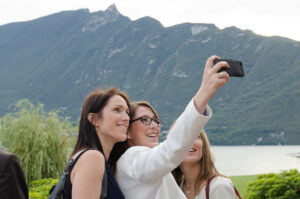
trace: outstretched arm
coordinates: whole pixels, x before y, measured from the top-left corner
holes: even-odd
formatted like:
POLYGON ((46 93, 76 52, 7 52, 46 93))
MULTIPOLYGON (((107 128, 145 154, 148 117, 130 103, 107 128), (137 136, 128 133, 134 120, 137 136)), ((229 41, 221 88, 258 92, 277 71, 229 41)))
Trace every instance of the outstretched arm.
MULTIPOLYGON (((151 149, 144 147, 132 147, 124 154, 127 158, 121 157, 120 162, 126 161, 125 165, 127 165, 133 170, 131 171, 127 170, 133 178, 143 183, 150 183, 159 180, 178 166, 199 135, 201 130, 205 125, 211 116, 211 111, 208 105, 209 100, 214 96, 218 89, 224 85, 228 81, 229 77, 226 72, 218 73, 216 72, 223 67, 230 67, 226 62, 220 62, 213 67, 213 60, 218 56, 212 56, 207 60, 203 76, 202 84, 192 101, 188 105, 185 110, 177 120, 168 137, 165 141, 158 146, 151 149), (203 114, 206 109, 207 114, 205 117, 203 114)), ((128 169, 128 167, 118 168, 121 169, 128 169)))
POLYGON ((228 63, 223 61, 218 63, 213 67, 213 61, 218 58, 220 58, 215 55, 207 59, 203 75, 202 83, 198 91, 194 97, 194 100, 195 106, 197 110, 202 115, 208 103, 213 97, 216 93, 220 87, 224 86, 227 81, 228 83, 229 77, 228 73, 224 71, 220 73, 218 73, 219 70, 224 67, 229 68, 229 67, 228 63))

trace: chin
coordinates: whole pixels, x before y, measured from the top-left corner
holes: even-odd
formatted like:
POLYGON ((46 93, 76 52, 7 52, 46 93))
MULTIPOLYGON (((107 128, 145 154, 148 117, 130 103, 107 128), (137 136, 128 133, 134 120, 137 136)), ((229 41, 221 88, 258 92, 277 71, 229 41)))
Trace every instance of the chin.
POLYGON ((183 162, 188 163, 193 163, 201 161, 197 158, 193 157, 185 157, 185 160, 184 158, 183 162))
POLYGON ((122 135, 118 137, 118 141, 116 142, 122 142, 126 140, 127 138, 126 134, 124 135, 122 135))
POLYGON ((149 147, 152 148, 158 145, 158 143, 152 143, 154 142, 150 143, 149 143, 145 145, 149 147))

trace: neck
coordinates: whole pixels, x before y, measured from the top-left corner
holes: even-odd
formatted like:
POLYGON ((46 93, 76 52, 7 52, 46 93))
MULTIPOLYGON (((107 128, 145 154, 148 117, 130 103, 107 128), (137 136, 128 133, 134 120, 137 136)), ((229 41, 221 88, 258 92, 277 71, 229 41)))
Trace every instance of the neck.
POLYGON ((105 158, 106 161, 108 161, 110 154, 115 143, 116 142, 111 141, 113 140, 105 139, 106 138, 100 135, 102 134, 98 133, 97 132, 99 140, 101 144, 102 148, 105 158))
POLYGON ((182 163, 180 166, 180 168, 184 176, 185 183, 187 186, 194 187, 196 183, 197 178, 200 173, 200 165, 197 161, 197 163, 182 163))

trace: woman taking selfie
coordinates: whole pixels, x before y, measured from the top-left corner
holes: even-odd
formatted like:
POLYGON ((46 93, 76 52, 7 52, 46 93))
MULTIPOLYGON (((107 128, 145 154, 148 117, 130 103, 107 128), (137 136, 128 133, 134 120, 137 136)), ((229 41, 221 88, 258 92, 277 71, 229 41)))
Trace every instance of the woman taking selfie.
POLYGON ((108 164, 105 162, 109 161, 111 151, 115 143, 126 140, 126 134, 129 123, 129 108, 129 100, 126 94, 121 92, 116 87, 102 91, 103 90, 97 90, 90 93, 86 98, 82 107, 79 129, 79 133, 75 147, 73 151, 73 155, 79 151, 87 148, 92 149, 86 151, 81 155, 67 178, 64 190, 64 198, 81 199, 99 199, 102 191, 102 181, 104 173, 106 171, 107 179, 107 198, 113 198, 122 199, 124 197, 111 173, 108 164))
POLYGON ((227 199, 236 199, 234 186, 229 178, 219 173, 215 167, 210 147, 209 141, 203 129, 202 131, 187 155, 185 157, 182 163, 172 172, 177 183, 183 191, 188 199, 220 199, 218 198, 227 199))
POLYGON ((199 135, 199 129, 202 129, 212 115, 211 110, 207 104, 217 91, 221 87, 228 81, 229 77, 226 72, 217 73, 223 67, 230 68, 226 62, 219 62, 212 68, 213 61, 218 56, 212 56, 207 60, 203 76, 202 83, 197 93, 187 106, 185 110, 177 120, 169 136, 164 142, 158 145, 158 140, 161 122, 158 117, 157 113, 151 105, 145 102, 134 103, 130 108, 130 125, 128 132, 127 144, 129 145, 129 149, 121 156, 117 162, 116 173, 116 179, 126 199, 133 199, 137 198, 150 199, 175 199, 186 198, 177 185, 171 173, 182 161, 192 146, 199 135))

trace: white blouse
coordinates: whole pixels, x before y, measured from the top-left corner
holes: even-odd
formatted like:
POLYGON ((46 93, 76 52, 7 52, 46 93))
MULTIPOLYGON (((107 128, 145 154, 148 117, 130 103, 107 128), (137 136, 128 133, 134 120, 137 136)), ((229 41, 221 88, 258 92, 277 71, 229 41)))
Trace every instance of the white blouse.
MULTIPOLYGON (((236 197, 233 184, 231 180, 228 178, 220 176, 216 176, 210 183, 209 196, 210 199, 235 199, 236 197)), ((195 199, 206 199, 206 186, 204 186, 198 195, 193 198, 195 199)), ((182 189, 183 183, 183 181, 180 186, 181 190, 182 189)))
POLYGON ((201 130, 212 115, 211 110, 207 105, 206 110, 208 116, 201 115, 196 109, 194 105, 194 100, 191 101, 178 119, 168 136, 168 138, 157 146, 153 148, 142 146, 138 146, 130 147, 121 157, 117 162, 116 175, 116 179, 126 199, 134 199, 138 198, 145 199, 187 199, 181 190, 170 172, 180 164, 191 147, 193 146, 194 142, 200 134, 201 130))

